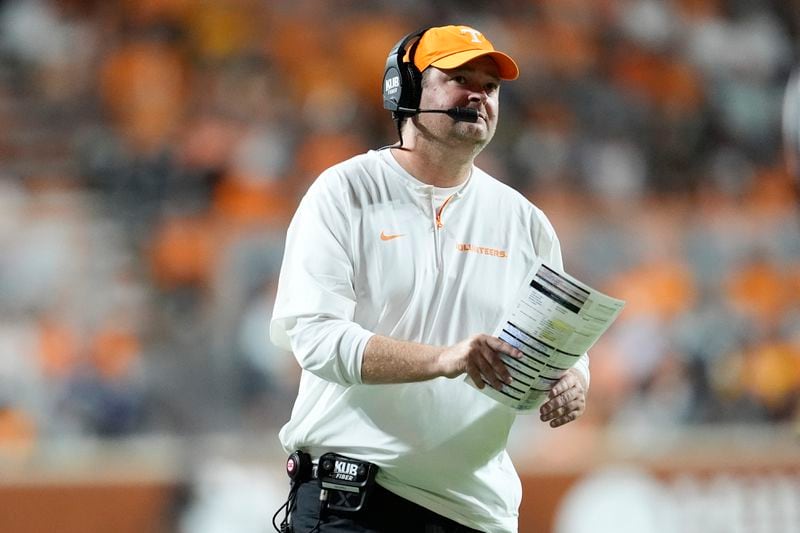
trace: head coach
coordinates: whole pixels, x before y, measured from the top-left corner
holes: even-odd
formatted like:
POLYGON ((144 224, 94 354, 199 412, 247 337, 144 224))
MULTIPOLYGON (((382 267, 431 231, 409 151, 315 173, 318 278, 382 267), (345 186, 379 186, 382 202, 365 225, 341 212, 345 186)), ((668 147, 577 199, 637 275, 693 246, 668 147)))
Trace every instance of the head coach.
MULTIPOLYGON (((273 343, 292 351, 303 371, 290 421, 280 430, 280 441, 290 456, 286 468, 293 481, 281 528, 289 532, 517 532, 522 486, 505 447, 516 414, 458 378, 466 373, 476 385, 500 388, 511 378, 500 356, 522 357, 516 348, 491 335, 537 256, 562 269, 560 243, 546 215, 519 193, 474 165, 475 158, 494 136, 499 117, 501 84, 520 75, 515 60, 500 51, 478 30, 464 25, 426 28, 403 37, 389 53, 383 80, 384 106, 393 113, 401 142, 351 158, 324 171, 307 190, 289 226, 270 333, 273 343)), ((561 378, 540 410, 541 419, 554 428, 576 419, 584 410, 589 378, 587 355, 561 378)))

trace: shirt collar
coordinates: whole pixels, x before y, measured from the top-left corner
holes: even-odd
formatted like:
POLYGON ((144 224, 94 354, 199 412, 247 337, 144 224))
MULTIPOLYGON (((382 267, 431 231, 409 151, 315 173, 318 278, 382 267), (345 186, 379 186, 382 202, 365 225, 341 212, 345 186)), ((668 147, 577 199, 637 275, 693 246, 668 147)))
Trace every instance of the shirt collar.
POLYGON ((415 192, 419 194, 428 196, 432 194, 437 198, 441 197, 443 198, 454 195, 458 198, 462 196, 468 189, 472 181, 475 174, 475 169, 474 164, 470 170, 470 175, 464 183, 453 187, 438 187, 428 184, 422 182, 404 169, 395 158, 389 149, 378 151, 380 157, 398 174, 403 178, 407 186, 415 192))

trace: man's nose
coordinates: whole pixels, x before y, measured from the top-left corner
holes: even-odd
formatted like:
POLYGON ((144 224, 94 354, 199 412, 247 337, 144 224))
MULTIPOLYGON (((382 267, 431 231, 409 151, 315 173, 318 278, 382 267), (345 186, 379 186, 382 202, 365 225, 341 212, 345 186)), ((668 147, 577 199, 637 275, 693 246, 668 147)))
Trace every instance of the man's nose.
POLYGON ((487 96, 486 92, 481 90, 473 89, 470 93, 469 97, 469 101, 473 103, 482 103, 486 100, 487 96))

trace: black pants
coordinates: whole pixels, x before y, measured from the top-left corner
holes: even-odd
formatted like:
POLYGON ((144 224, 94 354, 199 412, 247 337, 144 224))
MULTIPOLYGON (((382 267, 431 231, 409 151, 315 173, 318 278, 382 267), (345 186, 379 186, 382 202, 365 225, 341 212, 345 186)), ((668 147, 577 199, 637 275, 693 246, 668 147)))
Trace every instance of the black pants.
MULTIPOLYGON (((367 500, 366 507, 360 511, 353 513, 326 511, 319 527, 319 533, 481 533, 476 530, 467 527, 398 496, 376 484, 367 500)), ((318 524, 320 506, 319 499, 320 488, 317 479, 299 485, 296 497, 296 504, 291 516, 294 533, 308 533, 318 524)))

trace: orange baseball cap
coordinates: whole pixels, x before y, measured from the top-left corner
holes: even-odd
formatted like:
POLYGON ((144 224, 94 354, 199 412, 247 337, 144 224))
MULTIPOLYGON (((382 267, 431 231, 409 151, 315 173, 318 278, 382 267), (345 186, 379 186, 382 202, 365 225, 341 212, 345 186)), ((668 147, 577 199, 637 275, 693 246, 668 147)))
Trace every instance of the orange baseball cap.
MULTIPOLYGON (((491 42, 483 36, 481 32, 468 26, 451 25, 447 26, 429 28, 421 37, 414 53, 414 63, 421 72, 430 66, 447 69, 458 67, 475 58, 482 56, 489 56, 498 64, 500 78, 506 80, 515 80, 519 75, 519 69, 515 62, 509 55, 495 50, 491 42)), ((409 60, 407 52, 405 60, 409 60)))

